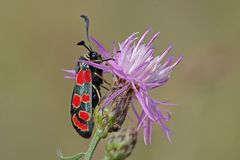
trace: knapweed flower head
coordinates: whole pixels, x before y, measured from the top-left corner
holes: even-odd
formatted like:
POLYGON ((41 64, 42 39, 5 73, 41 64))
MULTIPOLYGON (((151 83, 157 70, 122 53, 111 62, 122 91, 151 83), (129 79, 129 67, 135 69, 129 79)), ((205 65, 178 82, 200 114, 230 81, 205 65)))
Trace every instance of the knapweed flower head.
POLYGON ((167 137, 170 141, 171 134, 171 130, 166 126, 166 122, 170 120, 170 114, 168 111, 161 109, 161 105, 172 105, 167 103, 158 101, 152 98, 149 94, 149 92, 151 89, 159 87, 165 84, 170 78, 170 74, 173 70, 176 65, 181 61, 182 57, 180 57, 175 61, 173 56, 169 56, 165 61, 163 61, 164 57, 169 53, 172 48, 171 46, 164 51, 161 55, 154 57, 154 50, 153 44, 154 40, 159 36, 159 32, 152 37, 148 43, 144 43, 144 40, 150 31, 151 30, 147 30, 140 38, 137 42, 138 36, 137 38, 138 33, 134 33, 121 43, 120 42, 118 48, 114 48, 113 55, 112 55, 96 40, 93 37, 92 40, 96 45, 101 55, 106 59, 111 59, 105 63, 101 63, 101 64, 88 61, 83 61, 86 63, 94 67, 99 68, 107 72, 111 73, 114 77, 114 83, 122 83, 123 87, 107 98, 103 104, 102 108, 109 103, 115 98, 130 88, 133 90, 133 97, 131 100, 131 102, 136 99, 141 106, 141 113, 137 112, 138 109, 132 104, 132 109, 138 120, 138 128, 143 127, 144 141, 146 144, 151 143, 152 125, 156 123, 160 126, 167 137))

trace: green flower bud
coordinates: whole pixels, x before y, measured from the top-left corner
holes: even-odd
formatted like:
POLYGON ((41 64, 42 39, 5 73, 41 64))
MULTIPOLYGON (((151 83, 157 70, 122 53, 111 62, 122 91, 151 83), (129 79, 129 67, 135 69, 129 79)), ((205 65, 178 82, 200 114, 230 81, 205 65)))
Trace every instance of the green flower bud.
POLYGON ((128 110, 130 102, 132 97, 133 91, 131 88, 128 88, 124 91, 111 100, 106 106, 101 107, 102 105, 105 101, 105 99, 109 97, 118 91, 122 89, 122 85, 120 85, 112 87, 101 100, 95 111, 94 118, 95 116, 95 121, 97 128, 103 131, 103 137, 107 137, 108 132, 118 131, 121 127, 125 120, 128 110))
POLYGON ((105 146, 105 155, 104 160, 123 160, 127 158, 132 152, 134 148, 137 141, 137 132, 135 128, 126 128, 128 129, 123 129, 118 132, 113 133, 109 138, 106 145, 105 146))

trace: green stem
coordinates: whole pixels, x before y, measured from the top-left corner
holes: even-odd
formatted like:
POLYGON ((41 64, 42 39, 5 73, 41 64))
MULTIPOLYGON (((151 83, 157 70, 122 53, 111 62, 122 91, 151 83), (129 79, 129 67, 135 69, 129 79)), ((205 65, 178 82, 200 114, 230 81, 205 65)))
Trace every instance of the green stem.
POLYGON ((90 144, 89 143, 89 147, 86 153, 85 154, 84 160, 91 160, 91 159, 96 148, 98 144, 102 138, 102 134, 101 134, 100 130, 97 129, 96 132, 95 132, 90 144))

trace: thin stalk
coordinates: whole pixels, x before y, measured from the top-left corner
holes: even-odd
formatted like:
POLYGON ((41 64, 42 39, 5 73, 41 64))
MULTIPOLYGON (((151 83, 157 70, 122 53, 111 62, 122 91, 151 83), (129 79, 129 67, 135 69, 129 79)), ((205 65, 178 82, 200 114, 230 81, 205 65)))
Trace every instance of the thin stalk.
POLYGON ((87 151, 86 153, 85 151, 85 155, 84 160, 91 160, 94 152, 98 144, 102 138, 100 130, 97 129, 96 132, 95 132, 93 137, 89 145, 89 147, 87 151))

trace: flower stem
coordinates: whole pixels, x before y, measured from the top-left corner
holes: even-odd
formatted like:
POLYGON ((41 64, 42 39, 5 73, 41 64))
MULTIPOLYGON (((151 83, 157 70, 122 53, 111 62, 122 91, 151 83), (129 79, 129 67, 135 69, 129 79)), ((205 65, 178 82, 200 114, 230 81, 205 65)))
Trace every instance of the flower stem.
POLYGON ((101 131, 97 129, 96 132, 95 132, 90 144, 89 143, 89 147, 86 153, 85 154, 84 160, 91 160, 91 159, 96 148, 98 144, 102 138, 102 136, 101 131))

